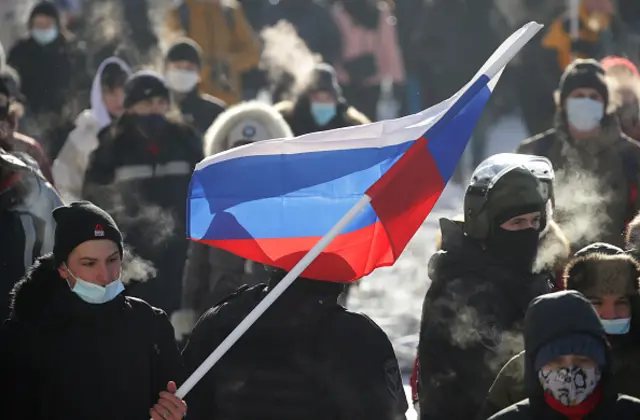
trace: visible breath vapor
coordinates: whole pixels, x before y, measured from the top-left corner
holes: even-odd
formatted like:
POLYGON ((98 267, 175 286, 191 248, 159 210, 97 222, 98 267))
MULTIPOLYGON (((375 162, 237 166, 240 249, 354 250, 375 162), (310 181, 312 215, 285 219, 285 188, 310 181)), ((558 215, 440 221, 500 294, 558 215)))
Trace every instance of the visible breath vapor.
POLYGON ((569 169, 565 171, 561 171, 556 174, 555 192, 556 204, 556 210, 559 215, 558 222, 564 234, 572 244, 593 242, 599 240, 610 222, 606 206, 612 195, 600 186, 601 180, 595 175, 582 171, 569 169))
POLYGON ((131 191, 122 191, 122 185, 116 184, 112 186, 99 187, 100 197, 105 201, 100 203, 102 208, 110 214, 118 223, 125 234, 125 242, 127 242, 127 231, 133 232, 137 235, 142 235, 142 238, 134 238, 138 241, 143 240, 153 247, 161 247, 173 236, 177 225, 174 216, 169 212, 157 205, 146 202, 138 193, 131 191))
POLYGON ((280 21, 276 25, 264 29, 261 34, 264 44, 260 67, 266 71, 270 82, 275 85, 280 83, 288 78, 292 78, 292 84, 289 90, 288 94, 294 97, 307 87, 311 80, 312 71, 317 63, 321 62, 321 57, 311 52, 304 41, 300 38, 293 25, 285 21, 280 21))
POLYGON ((93 2, 88 19, 88 24, 91 30, 84 34, 90 38, 87 40, 96 45, 106 45, 111 43, 117 41, 125 29, 122 24, 122 11, 119 3, 111 0, 104 0, 99 2, 93 2))
POLYGON ((151 261, 146 260, 136 255, 132 250, 125 246, 125 250, 122 267, 121 279, 124 284, 128 284, 133 281, 140 282, 145 282, 154 278, 157 274, 157 270, 151 261))

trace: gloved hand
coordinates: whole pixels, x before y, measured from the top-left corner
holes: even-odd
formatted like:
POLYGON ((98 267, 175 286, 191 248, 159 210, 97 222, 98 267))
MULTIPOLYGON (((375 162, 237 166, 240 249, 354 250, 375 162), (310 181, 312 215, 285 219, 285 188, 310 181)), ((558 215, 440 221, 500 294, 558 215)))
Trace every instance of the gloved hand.
POLYGON ((198 318, 196 312, 191 309, 182 309, 172 313, 170 321, 174 328, 174 332, 176 341, 180 342, 188 336, 191 332, 196 323, 198 318))

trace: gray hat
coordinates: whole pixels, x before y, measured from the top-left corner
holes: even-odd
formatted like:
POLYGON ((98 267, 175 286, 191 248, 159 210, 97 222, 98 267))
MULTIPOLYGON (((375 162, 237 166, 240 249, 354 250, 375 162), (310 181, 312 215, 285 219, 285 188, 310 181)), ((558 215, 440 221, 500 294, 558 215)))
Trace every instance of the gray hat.
POLYGON ((606 365, 606 361, 605 348, 602 340, 592 335, 584 333, 575 333, 560 337, 549 342, 542 346, 535 356, 534 368, 537 371, 557 357, 567 355, 578 355, 590 358, 599 366, 602 367, 606 365))

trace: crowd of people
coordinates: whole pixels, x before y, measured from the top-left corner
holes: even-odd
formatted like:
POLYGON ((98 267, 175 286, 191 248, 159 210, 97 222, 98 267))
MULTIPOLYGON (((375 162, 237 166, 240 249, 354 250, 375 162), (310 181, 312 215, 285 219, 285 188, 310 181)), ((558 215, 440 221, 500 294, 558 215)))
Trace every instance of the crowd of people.
MULTIPOLYGON (((389 338, 369 317, 346 310, 347 285, 299 278, 182 400, 175 390, 288 273, 185 238, 187 188, 196 164, 208 156, 251 143, 364 124, 397 116, 443 100, 471 77, 450 58, 473 43, 474 32, 442 30, 445 14, 481 21, 487 10, 459 7, 456 1, 313 0, 183 0, 162 11, 162 31, 154 25, 147 1, 113 0, 124 29, 107 42, 91 36, 96 0, 37 2, 25 23, 28 34, 6 49, 0 64, 0 312, 0 417, 10 419, 216 419, 404 419, 408 408, 399 365, 389 338), (273 81, 261 65, 262 45, 258 32, 287 20, 317 59, 299 89, 293 72, 273 81), (434 61, 424 57, 458 42, 434 61), (270 100, 256 100, 266 88, 270 100), (435 25, 416 24, 421 16, 435 25), (162 63, 150 67, 159 52, 162 63)), ((437 252, 425 263, 431 283, 424 300, 413 381, 413 401, 420 419, 630 419, 640 415, 640 182, 640 43, 633 43, 640 30, 640 9, 623 0, 584 0, 576 17, 536 8, 537 17, 549 24, 505 74, 505 82, 487 113, 518 105, 533 136, 514 150, 480 159, 466 187, 461 217, 441 220, 437 252), (598 199, 581 203, 584 194, 598 199)), ((502 37, 509 19, 515 26, 535 6, 522 0, 522 18, 503 12, 482 42, 502 37)), ((464 58, 484 60, 489 54, 481 44, 464 58)))

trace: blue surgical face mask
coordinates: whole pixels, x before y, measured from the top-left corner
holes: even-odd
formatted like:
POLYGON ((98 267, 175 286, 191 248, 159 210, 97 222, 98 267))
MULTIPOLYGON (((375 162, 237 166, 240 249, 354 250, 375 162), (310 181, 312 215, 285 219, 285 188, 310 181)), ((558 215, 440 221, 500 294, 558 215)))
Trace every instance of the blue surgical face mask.
POLYGON ((569 98, 566 102, 566 110, 568 123, 579 131, 587 132, 592 130, 599 126, 604 115, 604 104, 598 101, 588 98, 569 98))
POLYGON ((68 267, 64 264, 66 271, 72 276, 76 283, 71 289, 73 293, 80 297, 85 302, 93 304, 102 304, 111 301, 122 292, 125 290, 121 280, 117 279, 104 287, 81 279, 74 275, 68 267))
POLYGON ((601 319, 601 322, 605 331, 609 335, 623 335, 628 333, 630 329, 631 318, 620 318, 618 319, 601 319))
POLYGON ((310 109, 313 117, 315 121, 319 126, 323 126, 327 124, 336 116, 337 110, 337 106, 333 103, 311 102, 310 109))
POLYGON ((31 35, 36 42, 41 45, 45 45, 49 44, 55 40, 58 36, 58 28, 54 26, 47 29, 31 29, 31 35))

